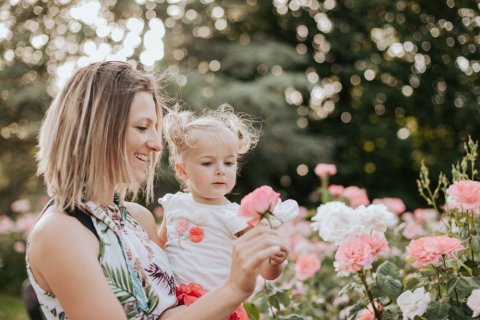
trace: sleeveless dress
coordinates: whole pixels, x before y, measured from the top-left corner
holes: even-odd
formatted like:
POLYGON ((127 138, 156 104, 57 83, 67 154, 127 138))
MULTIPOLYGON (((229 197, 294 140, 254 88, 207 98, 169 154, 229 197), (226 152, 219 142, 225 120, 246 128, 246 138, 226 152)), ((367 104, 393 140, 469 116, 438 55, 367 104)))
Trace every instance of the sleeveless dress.
MULTIPOLYGON (((127 211, 123 204, 119 202, 117 197, 115 206, 99 206, 92 202, 87 202, 81 210, 89 212, 99 240, 100 246, 99 261, 106 279, 112 290, 124 309, 128 319, 156 319, 167 309, 176 304, 175 281, 170 265, 164 251, 157 245, 127 211)), ((35 280, 28 261, 28 244, 27 246, 27 272, 32 285, 36 293, 43 312, 48 320, 62 319, 68 319, 63 309, 55 295, 42 289, 35 280)))

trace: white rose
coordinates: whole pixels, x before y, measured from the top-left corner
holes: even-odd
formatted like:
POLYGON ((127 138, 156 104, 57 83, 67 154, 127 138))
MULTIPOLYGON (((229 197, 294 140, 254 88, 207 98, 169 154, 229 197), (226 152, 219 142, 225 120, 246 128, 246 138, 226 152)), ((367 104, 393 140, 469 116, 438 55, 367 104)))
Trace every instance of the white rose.
POLYGON ((356 208, 356 214, 359 215, 360 222, 361 228, 363 233, 369 234, 373 231, 374 232, 384 233, 387 229, 396 225, 398 221, 396 216, 388 210, 386 206, 382 204, 373 204, 366 207, 362 205, 356 208))
POLYGON ((424 290, 423 286, 422 288, 417 288, 412 294, 412 291, 408 290, 402 293, 397 299, 397 304, 402 312, 403 314, 403 320, 413 319, 417 316, 422 316, 426 311, 428 305, 430 301, 430 294, 424 290))
POLYGON ((480 289, 476 289, 474 290, 473 290, 467 301, 467 304, 469 308, 473 311, 473 317, 478 317, 476 316, 480 315, 480 289))
POLYGON ((289 199, 285 201, 279 201, 273 210, 273 216, 269 218, 271 223, 274 228, 279 226, 283 223, 285 223, 292 220, 299 215, 299 205, 295 200, 289 199))
POLYGON ((317 214, 312 219, 312 226, 313 230, 318 231, 321 238, 325 241, 330 241, 339 244, 348 238, 358 234, 359 230, 358 215, 356 215, 353 209, 345 205, 343 202, 334 201, 321 205, 317 210, 317 214))

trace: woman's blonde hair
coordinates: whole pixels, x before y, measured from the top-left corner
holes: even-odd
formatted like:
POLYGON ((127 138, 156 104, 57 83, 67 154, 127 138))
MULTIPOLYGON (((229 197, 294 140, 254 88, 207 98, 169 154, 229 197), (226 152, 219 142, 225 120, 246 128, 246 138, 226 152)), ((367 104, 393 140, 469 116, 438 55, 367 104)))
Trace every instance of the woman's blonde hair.
POLYGON ((238 142, 238 154, 243 155, 256 146, 259 138, 260 132, 254 125, 254 120, 249 116, 245 114, 235 114, 233 107, 225 103, 215 110, 210 109, 206 110, 201 114, 195 114, 189 111, 182 111, 178 106, 168 111, 163 120, 163 131, 168 145, 170 165, 174 168, 176 163, 180 162, 184 153, 195 145, 195 136, 192 132, 200 130, 221 134, 220 130, 225 129, 231 132, 238 142))
MULTIPOLYGON (((146 92, 152 94, 157 110, 157 129, 160 133, 162 111, 155 85, 154 78, 139 71, 126 62, 109 61, 91 64, 78 70, 51 103, 41 127, 39 137, 39 150, 36 156, 38 163, 38 175, 43 174, 49 195, 53 198, 57 207, 65 209, 72 209, 102 193, 106 187, 113 187, 123 197, 130 192, 135 195, 142 185, 135 180, 126 149, 125 135, 131 106, 135 93, 146 92)), ((158 157, 156 152, 149 163, 143 188, 148 201, 153 197, 153 180, 158 157)))

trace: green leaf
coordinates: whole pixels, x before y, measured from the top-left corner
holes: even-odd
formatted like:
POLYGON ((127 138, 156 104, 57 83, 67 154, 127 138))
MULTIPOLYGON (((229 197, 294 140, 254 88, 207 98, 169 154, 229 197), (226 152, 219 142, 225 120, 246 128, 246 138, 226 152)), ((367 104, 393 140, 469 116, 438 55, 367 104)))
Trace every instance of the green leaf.
POLYGON ((461 320, 470 320, 472 319, 471 315, 472 315, 470 310, 468 307, 464 306, 451 305, 449 316, 450 319, 461 320))
POLYGON ((246 311, 248 315, 250 320, 259 320, 260 318, 260 313, 256 305, 252 303, 246 302, 242 304, 244 305, 243 306, 246 311))
POLYGON ((270 296, 268 299, 269 304, 274 307, 278 310, 280 309, 279 301, 274 296, 270 296))
POLYGON ((379 275, 388 276, 392 278, 397 280, 401 280, 401 277, 400 272, 397 266, 391 262, 389 261, 384 261, 377 269, 376 274, 379 275))
POLYGON ((471 245, 471 250, 473 251, 474 255, 476 258, 477 260, 477 257, 480 257, 480 235, 474 235, 476 236, 472 236, 471 245))
POLYGON ((460 277, 453 277, 448 280, 447 285, 447 292, 451 298, 455 301, 457 300, 455 299, 462 300, 469 296, 472 290, 470 283, 464 278, 460 277))
POLYGON ((447 320, 450 308, 449 304, 445 303, 440 303, 436 301, 433 301, 428 307, 425 314, 428 320, 447 320))
POLYGON ((279 291, 274 295, 277 300, 283 305, 287 308, 290 302, 290 297, 288 292, 283 291, 279 291))
POLYGON ((387 260, 378 267, 376 274, 376 282, 379 288, 383 294, 394 300, 402 293, 402 287, 401 276, 398 268, 392 263, 387 260))

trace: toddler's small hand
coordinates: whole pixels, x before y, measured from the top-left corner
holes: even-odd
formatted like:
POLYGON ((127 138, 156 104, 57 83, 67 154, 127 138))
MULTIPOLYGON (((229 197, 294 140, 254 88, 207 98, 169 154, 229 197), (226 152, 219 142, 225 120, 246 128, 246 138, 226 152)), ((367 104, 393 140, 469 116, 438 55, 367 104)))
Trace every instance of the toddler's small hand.
POLYGON ((269 264, 272 265, 279 265, 283 263, 287 258, 289 253, 288 250, 281 248, 283 249, 279 252, 270 256, 269 257, 269 264))

